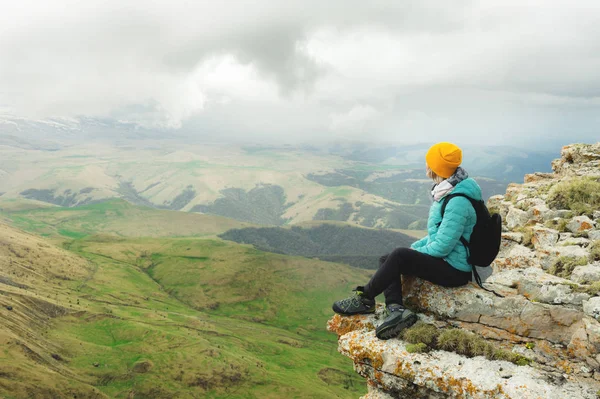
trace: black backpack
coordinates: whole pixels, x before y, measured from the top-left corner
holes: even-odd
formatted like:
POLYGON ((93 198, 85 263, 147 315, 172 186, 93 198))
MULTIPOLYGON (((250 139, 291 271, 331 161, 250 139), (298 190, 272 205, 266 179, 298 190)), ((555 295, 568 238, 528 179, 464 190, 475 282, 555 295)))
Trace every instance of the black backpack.
POLYGON ((484 267, 489 267, 496 257, 499 251, 501 242, 502 222, 501 216, 497 213, 491 214, 487 208, 483 200, 476 200, 464 194, 458 193, 448 195, 443 199, 441 211, 441 216, 443 217, 448 202, 455 197, 465 197, 470 201, 476 213, 476 223, 470 238, 470 242, 461 236, 460 240, 467 250, 468 255, 467 262, 473 266, 473 273, 475 280, 480 287, 499 296, 496 292, 489 290, 482 286, 481 279, 478 274, 475 266, 484 267))

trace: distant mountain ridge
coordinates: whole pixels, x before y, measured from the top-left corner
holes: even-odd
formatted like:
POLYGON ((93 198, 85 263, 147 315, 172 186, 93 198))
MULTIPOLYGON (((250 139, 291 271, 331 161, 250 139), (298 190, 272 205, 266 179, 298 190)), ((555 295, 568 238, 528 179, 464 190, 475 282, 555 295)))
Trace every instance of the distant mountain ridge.
MULTIPOLYGON (((293 225, 313 220, 337 220, 367 227, 403 229, 422 229, 426 221, 431 183, 424 175, 423 158, 429 144, 392 145, 352 142, 288 145, 218 143, 184 131, 153 130, 140 127, 132 123, 105 118, 59 118, 39 120, 0 116, 0 186, 1 198, 14 199, 20 197, 66 206, 79 206, 120 197, 132 203, 162 209, 212 214, 263 225, 293 225)), ((543 152, 532 152, 510 147, 469 146, 464 147, 465 167, 481 186, 485 198, 504 192, 508 183, 521 181, 516 177, 536 170, 543 172, 554 156, 543 152)))
POLYGON ((132 139, 165 137, 161 131, 146 129, 133 123, 107 118, 84 117, 70 118, 62 117, 38 119, 33 119, 0 114, 0 138, 7 136, 13 136, 36 140, 41 140, 64 144, 70 141, 79 141, 91 139, 111 139, 128 138, 132 139))

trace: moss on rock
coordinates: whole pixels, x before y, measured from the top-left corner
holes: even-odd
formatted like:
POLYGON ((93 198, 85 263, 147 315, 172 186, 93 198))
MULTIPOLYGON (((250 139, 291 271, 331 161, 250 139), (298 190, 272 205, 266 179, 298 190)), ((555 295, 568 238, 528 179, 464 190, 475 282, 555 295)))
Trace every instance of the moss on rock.
POLYGON ((569 278, 575 267, 584 265, 588 264, 588 258, 584 257, 563 257, 558 258, 552 265, 549 269, 548 272, 559 277, 569 278))
POLYGON ((589 248, 590 254, 590 260, 593 261, 600 261, 600 240, 597 240, 593 241, 589 248))
POLYGON ((475 334, 461 329, 455 328, 439 329, 432 325, 421 322, 418 322, 412 327, 403 331, 402 338, 409 343, 406 348, 409 353, 423 353, 432 350, 443 350, 456 353, 464 356, 471 357, 482 356, 490 360, 504 360, 509 361, 517 365, 529 365, 531 360, 521 355, 502 349, 498 349, 494 344, 475 334))
POLYGON ((433 345, 440 331, 433 325, 424 323, 420 321, 414 325, 410 328, 404 330, 402 337, 404 340, 412 344, 423 343, 427 345, 433 345))
POLYGON ((414 344, 410 344, 406 345, 406 348, 407 352, 412 353, 424 353, 429 351, 431 349, 426 344, 421 342, 421 343, 414 344))

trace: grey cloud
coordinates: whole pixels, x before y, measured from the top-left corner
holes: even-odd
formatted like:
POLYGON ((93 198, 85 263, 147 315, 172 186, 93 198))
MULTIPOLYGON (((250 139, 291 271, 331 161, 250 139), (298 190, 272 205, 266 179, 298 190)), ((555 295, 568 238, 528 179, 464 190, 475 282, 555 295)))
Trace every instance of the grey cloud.
POLYGON ((460 28, 460 12, 469 2, 457 2, 451 7, 441 9, 436 1, 406 1, 400 2, 378 1, 368 2, 339 0, 326 2, 312 0, 300 2, 249 1, 219 2, 220 9, 212 9, 209 2, 172 2, 173 18, 165 18, 159 9, 154 10, 141 1, 120 6, 121 2, 96 3, 97 7, 69 5, 74 9, 65 8, 64 13, 56 12, 53 17, 40 19, 24 26, 22 30, 10 33, 11 37, 0 49, 11 62, 6 68, 6 74, 17 74, 19 67, 33 60, 67 63, 71 59, 84 57, 98 63, 98 69, 107 63, 117 65, 121 62, 144 63, 147 67, 188 70, 211 54, 229 52, 237 53, 243 62, 254 62, 268 75, 274 76, 283 86, 292 88, 301 84, 303 80, 310 84, 316 77, 318 68, 308 59, 295 51, 296 43, 304 39, 308 31, 320 26, 335 26, 347 29, 357 25, 379 25, 395 31, 415 32, 442 31, 460 28))
POLYGON ((600 94, 600 16, 596 1, 461 1, 413 0, 408 1, 308 0, 302 1, 144 2, 64 2, 52 4, 7 2, 0 20, 0 106, 9 106, 24 114, 101 115, 150 125, 185 128, 189 130, 223 132, 233 136, 274 137, 322 137, 326 135, 370 134, 375 137, 407 139, 417 136, 447 134, 478 139, 481 130, 493 131, 496 137, 517 140, 526 133, 560 135, 573 128, 592 136, 600 94), (192 77, 201 63, 231 53, 241 65, 251 65, 265 82, 277 84, 279 99, 233 99, 231 93, 218 94, 218 99, 192 77), (344 41, 348 49, 339 63, 322 61, 303 48, 322 30, 333 32, 328 39, 344 41), (360 46, 370 46, 372 38, 385 38, 386 45, 374 51, 360 46), (365 66, 364 70, 343 68, 352 62, 365 66))

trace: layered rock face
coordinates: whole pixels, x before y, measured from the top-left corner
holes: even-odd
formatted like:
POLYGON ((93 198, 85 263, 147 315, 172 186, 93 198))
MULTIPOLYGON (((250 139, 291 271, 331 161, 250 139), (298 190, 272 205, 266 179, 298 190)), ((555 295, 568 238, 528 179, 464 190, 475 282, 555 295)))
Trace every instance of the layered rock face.
POLYGON ((367 379, 369 392, 364 398, 595 398, 600 397, 600 255, 600 209, 584 195, 581 205, 565 206, 570 201, 580 201, 581 187, 595 189, 600 181, 600 143, 592 145, 576 144, 562 148, 561 157, 552 163, 554 173, 537 173, 525 176, 524 184, 510 184, 505 195, 489 198, 488 207, 503 216, 504 228, 501 252, 492 265, 493 273, 483 285, 505 296, 500 298, 472 284, 458 288, 444 288, 416 278, 404 278, 403 283, 405 304, 418 312, 421 320, 439 329, 458 328, 476 333, 499 348, 517 353, 531 360, 530 365, 520 366, 506 361, 488 360, 482 356, 469 358, 452 352, 433 350, 427 353, 412 353, 407 350, 407 343, 400 339, 381 341, 375 337, 374 329, 383 319, 380 308, 376 315, 344 317, 336 315, 329 321, 328 329, 339 335, 339 351, 353 360, 356 371, 367 379))

